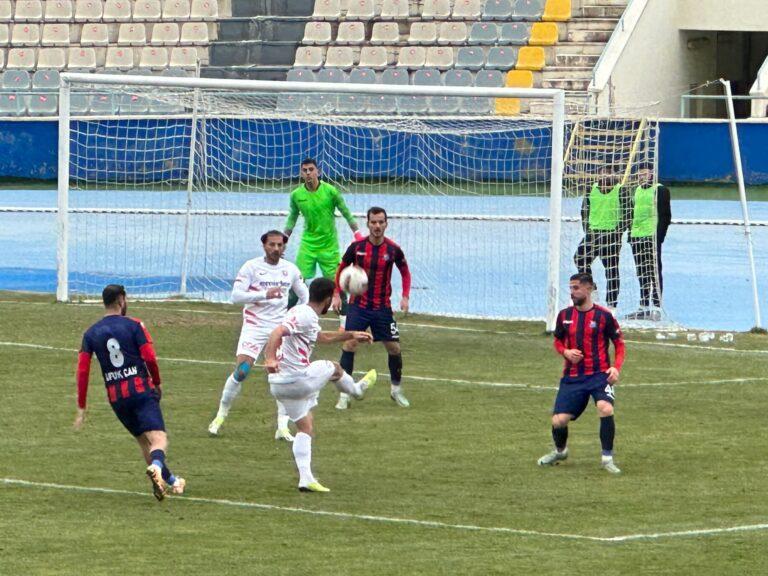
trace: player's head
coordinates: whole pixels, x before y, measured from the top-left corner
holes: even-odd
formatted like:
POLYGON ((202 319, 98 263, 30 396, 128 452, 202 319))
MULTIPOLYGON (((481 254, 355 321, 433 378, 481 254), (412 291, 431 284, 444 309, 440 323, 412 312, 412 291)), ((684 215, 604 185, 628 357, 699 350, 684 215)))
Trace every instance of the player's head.
POLYGON ((272 264, 277 264, 283 253, 288 239, 283 233, 277 230, 270 230, 262 235, 261 238, 265 254, 265 259, 272 264))
POLYGON ((314 188, 319 182, 319 169, 316 160, 312 158, 306 158, 301 162, 300 169, 301 177, 304 182, 314 188))
POLYGON ((119 310, 121 315, 125 316, 127 312, 126 292, 123 285, 111 284, 105 287, 102 292, 102 299, 106 309, 110 309, 119 310))
POLYGON ((646 185, 652 183, 654 179, 654 172, 651 165, 648 163, 644 163, 639 166, 638 173, 638 177, 641 184, 646 185))
POLYGON ((569 283, 570 295, 574 305, 579 306, 591 304, 591 297, 592 291, 596 289, 596 285, 591 275, 586 273, 579 273, 571 275, 569 283))
POLYGON ((388 223, 387 213, 385 209, 380 207, 375 206, 368 209, 367 214, 367 226, 373 238, 380 238, 384 236, 388 223))
POLYGON ((309 287, 309 302, 312 303, 321 305, 322 309, 321 314, 325 314, 330 307, 335 287, 334 281, 323 277, 318 277, 313 280, 309 287))

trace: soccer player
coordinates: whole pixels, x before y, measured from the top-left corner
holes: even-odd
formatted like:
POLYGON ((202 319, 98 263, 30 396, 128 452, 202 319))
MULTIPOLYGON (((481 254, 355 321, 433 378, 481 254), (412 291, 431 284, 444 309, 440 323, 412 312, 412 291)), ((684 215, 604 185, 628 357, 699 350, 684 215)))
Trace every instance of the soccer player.
POLYGON ((574 305, 559 312, 554 337, 554 345, 557 352, 565 358, 565 367, 555 402, 552 420, 552 435, 556 449, 537 460, 540 466, 554 465, 567 459, 568 424, 582 414, 591 396, 595 403, 600 419, 600 437, 602 449, 602 468, 611 473, 619 474, 620 470, 613 461, 613 447, 615 434, 614 407, 615 398, 614 389, 624 361, 625 347, 619 325, 608 309, 593 304, 591 294, 595 287, 592 276, 579 273, 570 277, 570 295, 574 305), (609 342, 614 344, 615 356, 612 364, 609 352, 609 342))
MULTIPOLYGON (((349 330, 371 330, 373 341, 382 341, 388 353, 388 363, 391 380, 391 397, 400 407, 407 408, 410 404, 401 389, 402 359, 398 327, 393 315, 390 298, 392 293, 391 278, 393 266, 398 266, 402 279, 402 295, 400 301, 400 310, 408 313, 411 277, 404 253, 397 244, 384 236, 388 223, 386 210, 379 207, 371 207, 367 213, 368 237, 354 242, 349 246, 343 257, 336 276, 336 290, 333 306, 335 310, 341 307, 339 277, 344 268, 351 265, 358 265, 368 273, 369 283, 367 292, 359 296, 353 296, 350 300, 346 325, 349 330)), ((349 375, 353 374, 355 352, 357 344, 353 339, 343 343, 340 363, 349 375)), ((336 406, 339 410, 348 409, 350 396, 342 392, 336 406)))
POLYGON ((146 474, 152 483, 154 496, 159 500, 164 500, 169 485, 173 494, 183 494, 186 483, 183 478, 175 477, 168 468, 165 461, 168 442, 162 413, 160 408, 161 380, 155 353, 150 335, 140 320, 127 317, 127 296, 123 286, 111 284, 103 288, 102 297, 106 312, 105 316, 89 328, 84 334, 78 360, 77 377, 77 399, 78 407, 74 428, 80 431, 85 421, 87 392, 92 354, 96 353, 102 372, 110 404, 118 419, 137 440, 147 464, 146 474))
MULTIPOLYGON (((347 206, 341 193, 332 185, 320 179, 320 173, 315 159, 307 158, 300 164, 301 176, 303 183, 291 192, 289 214, 284 227, 284 234, 290 238, 300 213, 304 218, 304 229, 296 259, 296 264, 304 278, 308 281, 315 277, 318 265, 323 277, 333 279, 340 260, 340 253, 335 218, 335 212, 337 208, 347 222, 356 238, 364 237, 358 229, 358 224, 347 206)), ((293 297, 289 303, 289 308, 295 304, 293 297)))
POLYGON ((328 343, 348 341, 371 342, 371 336, 366 332, 346 331, 322 332, 319 323, 319 317, 328 311, 334 294, 334 281, 319 277, 311 283, 309 290, 309 303, 292 308, 282 323, 272 331, 265 349, 265 368, 269 375, 270 392, 279 401, 283 403, 291 420, 295 422, 298 430, 293 443, 293 452, 299 475, 298 490, 306 492, 329 492, 329 489, 320 484, 313 475, 311 465, 313 426, 312 410, 317 404, 319 393, 330 379, 339 389, 360 399, 376 383, 376 370, 370 370, 358 383, 335 362, 324 360, 310 362, 315 343, 328 343))
MULTIPOLYGON (((248 260, 241 268, 234 282, 231 299, 233 303, 243 304, 243 324, 236 352, 235 369, 226 380, 222 393, 217 414, 208 427, 209 434, 217 435, 230 410, 232 404, 241 391, 242 385, 266 343, 273 329, 282 322, 287 310, 289 288, 293 290, 302 305, 308 301, 308 291, 297 266, 281 258, 287 239, 281 231, 271 230, 261 236, 265 256, 248 260)), ((277 427, 274 439, 293 440, 288 424, 288 417, 282 404, 277 401, 277 427)))

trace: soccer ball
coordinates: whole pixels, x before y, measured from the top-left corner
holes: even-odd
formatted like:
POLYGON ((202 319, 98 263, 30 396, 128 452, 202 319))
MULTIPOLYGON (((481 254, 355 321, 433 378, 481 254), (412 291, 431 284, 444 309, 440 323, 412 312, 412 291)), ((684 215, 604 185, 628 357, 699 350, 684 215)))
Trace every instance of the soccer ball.
POLYGON ((346 292, 353 295, 361 295, 368 289, 368 277, 366 272, 361 267, 354 265, 344 268, 341 273, 339 280, 341 289, 346 292))

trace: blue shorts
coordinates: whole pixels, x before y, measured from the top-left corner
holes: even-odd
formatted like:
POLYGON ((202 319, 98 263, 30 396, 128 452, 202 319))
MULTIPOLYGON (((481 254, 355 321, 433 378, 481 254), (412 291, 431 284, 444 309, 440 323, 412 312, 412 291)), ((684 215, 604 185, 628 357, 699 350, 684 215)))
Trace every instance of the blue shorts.
POLYGON ((347 311, 347 318, 345 324, 345 330, 354 331, 364 331, 370 328, 374 341, 399 341, 399 330, 393 315, 391 308, 376 310, 370 310, 353 305, 349 305, 347 311))
POLYGON ((587 376, 562 378, 554 405, 553 414, 572 414, 574 421, 585 411, 591 396, 595 403, 601 399, 614 405, 614 388, 607 382, 607 373, 602 372, 587 376))
POLYGON ((119 400, 111 405, 117 417, 124 426, 133 436, 137 437, 148 431, 165 431, 164 422, 158 399, 154 394, 143 394, 119 400))

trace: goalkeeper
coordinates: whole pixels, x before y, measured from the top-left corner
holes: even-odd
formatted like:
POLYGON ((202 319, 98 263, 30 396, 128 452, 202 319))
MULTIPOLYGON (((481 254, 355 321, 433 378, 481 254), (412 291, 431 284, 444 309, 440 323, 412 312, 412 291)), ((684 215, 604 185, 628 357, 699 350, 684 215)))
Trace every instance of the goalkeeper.
MULTIPOLYGON (((339 191, 329 183, 321 181, 317 163, 314 159, 309 158, 302 161, 300 169, 303 183, 291 192, 289 214, 284 227, 284 234, 290 238, 300 213, 304 218, 304 229, 295 263, 306 282, 314 278, 318 264, 323 277, 333 280, 341 258, 335 221, 335 212, 337 208, 349 225, 355 235, 355 239, 366 237, 358 230, 358 225, 339 191)), ((290 307, 296 303, 296 296, 291 293, 290 307)), ((344 318, 342 314, 341 321, 343 327, 344 318)))

